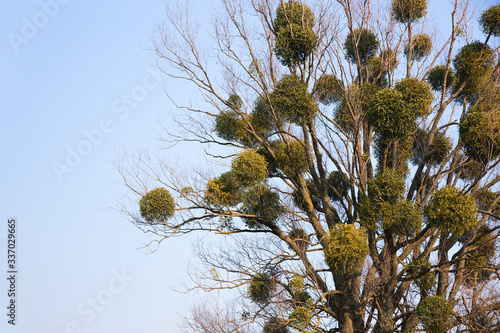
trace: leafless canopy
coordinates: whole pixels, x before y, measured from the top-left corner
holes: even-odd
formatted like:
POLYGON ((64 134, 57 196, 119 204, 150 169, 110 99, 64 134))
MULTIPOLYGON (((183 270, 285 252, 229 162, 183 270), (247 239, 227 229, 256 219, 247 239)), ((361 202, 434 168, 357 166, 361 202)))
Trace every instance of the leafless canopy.
MULTIPOLYGON (((464 45, 484 45, 485 37, 472 29, 480 12, 465 0, 447 2, 429 1, 424 18, 396 21, 393 6, 399 1, 341 0, 284 1, 280 0, 220 0, 209 23, 195 18, 196 9, 185 5, 167 7, 165 24, 159 25, 154 43, 159 68, 171 79, 168 83, 186 82, 200 94, 188 101, 170 95, 177 107, 161 141, 165 148, 188 143, 205 149, 206 160, 199 169, 176 161, 152 158, 149 154, 125 154, 117 166, 130 193, 129 202, 123 202, 122 211, 143 231, 155 234, 154 246, 171 237, 200 231, 219 246, 197 248, 202 265, 191 273, 195 287, 208 291, 226 289, 238 290, 242 296, 236 311, 200 305, 186 321, 185 332, 247 332, 253 328, 267 332, 415 332, 419 331, 488 332, 499 331, 500 299, 497 243, 500 207, 498 161, 500 121, 498 38, 489 38, 488 78, 474 84, 474 94, 469 93, 471 78, 450 80, 448 74, 458 67, 456 58, 464 45), (398 113, 384 120, 374 110, 382 110, 387 99, 405 95, 403 84, 415 79, 426 87, 436 66, 441 66, 441 80, 427 107, 412 120, 398 113), (455 192, 473 207, 474 225, 445 225, 433 219, 437 193, 455 192), (148 218, 139 208, 139 200, 156 187, 166 188, 176 199, 174 219, 148 218), (487 126, 491 132, 484 142, 493 143, 474 155, 467 148, 463 119, 487 104, 487 126), (427 318, 421 300, 427 298, 446 301, 454 311, 443 318, 427 318), (307 49, 294 58, 277 45, 307 49), (264 179, 257 179, 259 162, 268 168, 264 179), (252 160, 250 169, 237 170, 240 161, 252 160), (300 8, 299 19, 291 6, 300 8), (278 22, 277 13, 285 18, 278 22)), ((410 112, 408 99, 389 108, 410 112)))

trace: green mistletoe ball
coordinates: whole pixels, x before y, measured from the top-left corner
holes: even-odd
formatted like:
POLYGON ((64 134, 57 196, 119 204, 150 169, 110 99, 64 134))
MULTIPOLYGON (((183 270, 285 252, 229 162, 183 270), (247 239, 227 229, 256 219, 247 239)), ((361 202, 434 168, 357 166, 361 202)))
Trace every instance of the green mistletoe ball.
POLYGON ((143 219, 149 223, 154 224, 160 224, 165 223, 168 219, 172 218, 174 214, 175 204, 173 197, 167 189, 159 187, 152 190, 146 193, 139 201, 140 213, 143 219))
POLYGON ((350 225, 336 225, 330 229, 329 235, 326 237, 324 250, 326 262, 333 272, 340 274, 353 273, 360 269, 369 251, 366 233, 363 229, 358 228, 352 224, 350 225))
POLYGON ((424 214, 429 225, 437 227, 443 231, 454 235, 459 236, 469 233, 477 226, 478 222, 476 215, 478 209, 474 199, 469 195, 461 193, 459 189, 451 186, 447 186, 435 191, 424 210, 424 214))

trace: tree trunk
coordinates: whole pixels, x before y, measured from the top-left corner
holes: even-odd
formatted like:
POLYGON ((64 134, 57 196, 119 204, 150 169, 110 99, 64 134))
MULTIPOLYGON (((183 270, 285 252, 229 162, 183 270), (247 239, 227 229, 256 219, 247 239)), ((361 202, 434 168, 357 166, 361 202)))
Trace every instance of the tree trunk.
POLYGON ((355 333, 353 323, 351 316, 351 315, 347 306, 344 306, 339 314, 339 318, 338 319, 340 331, 342 333, 355 333))

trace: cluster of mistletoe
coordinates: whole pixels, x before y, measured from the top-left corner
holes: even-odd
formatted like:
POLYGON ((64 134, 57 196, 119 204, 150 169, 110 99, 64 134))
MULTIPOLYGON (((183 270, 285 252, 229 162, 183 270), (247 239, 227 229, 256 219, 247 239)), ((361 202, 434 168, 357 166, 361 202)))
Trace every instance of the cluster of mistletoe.
POLYGON ((500 70, 498 38, 500 34, 500 4, 485 9, 478 20, 485 40, 468 41, 463 37, 468 19, 455 2, 450 38, 440 47, 425 30, 429 6, 427 0, 391 0, 385 27, 374 16, 370 2, 337 1, 326 6, 318 2, 313 6, 297 0, 273 2, 261 0, 244 7, 240 2, 224 1, 229 20, 217 21, 215 36, 227 85, 212 83, 190 33, 181 21, 170 20, 188 46, 179 50, 165 38, 157 53, 172 66, 172 76, 192 81, 200 88, 210 106, 205 110, 187 107, 190 112, 204 114, 212 123, 203 130, 180 123, 191 137, 177 137, 231 148, 215 154, 225 166, 221 173, 209 175, 200 171, 191 182, 177 177, 167 181, 152 171, 151 178, 169 185, 144 192, 133 220, 143 228, 151 228, 162 238, 199 230, 234 237, 235 250, 202 257, 214 285, 206 280, 197 281, 203 289, 230 289, 239 286, 246 300, 240 325, 255 327, 264 332, 415 332, 421 329, 433 333, 500 330, 500 283, 497 244, 500 214, 499 168, 500 156, 500 70), (243 13, 251 9, 262 31, 256 34, 248 32, 243 13), (220 87, 229 87, 225 94, 219 92, 220 87))

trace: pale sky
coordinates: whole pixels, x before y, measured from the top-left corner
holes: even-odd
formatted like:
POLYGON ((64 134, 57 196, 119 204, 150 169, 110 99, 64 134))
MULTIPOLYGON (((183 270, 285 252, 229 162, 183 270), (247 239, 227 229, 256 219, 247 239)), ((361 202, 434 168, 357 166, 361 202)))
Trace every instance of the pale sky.
POLYGON ((186 312, 186 305, 195 303, 195 297, 176 293, 170 288, 179 288, 186 275, 187 262, 192 253, 192 239, 177 239, 165 242, 154 255, 140 248, 151 240, 115 210, 117 200, 125 191, 111 162, 121 149, 133 150, 148 145, 155 149, 158 145, 154 138, 162 132, 157 120, 173 108, 163 89, 174 90, 163 76, 151 75, 155 65, 155 57, 151 49, 151 37, 155 27, 163 18, 164 0, 132 1, 3 0, 0 23, 0 40, 3 60, 0 64, 0 129, 2 158, 0 192, 0 276, 6 276, 7 220, 12 217, 17 219, 17 269, 18 267, 16 327, 7 324, 7 281, 3 277, 0 283, 0 331, 30 333, 94 332, 149 333, 172 332, 180 322, 179 315, 186 312))
MULTIPOLYGON (((140 248, 152 239, 137 229, 114 209, 125 190, 112 163, 122 148, 128 151, 148 146, 154 150, 159 144, 154 138, 163 132, 158 120, 168 127, 168 113, 176 110, 165 94, 165 90, 177 96, 191 96, 191 88, 154 74, 155 58, 150 40, 155 27, 163 18, 164 0, 136 1, 2 0, 3 9, 0 13, 0 44, 3 60, 0 64, 0 150, 2 158, 0 184, 0 276, 7 276, 7 220, 14 217, 17 222, 17 238, 16 259, 17 271, 16 326, 7 324, 7 279, 0 279, 0 332, 39 333, 77 332, 100 333, 173 332, 180 323, 179 314, 186 314, 187 307, 205 297, 199 293, 188 296, 175 292, 186 280, 187 268, 192 252, 193 236, 165 241, 153 255, 140 248)), ((196 146, 177 148, 170 154, 186 158, 199 152, 196 146)), ((194 0, 192 6, 204 14, 212 10, 210 1, 194 0)))

